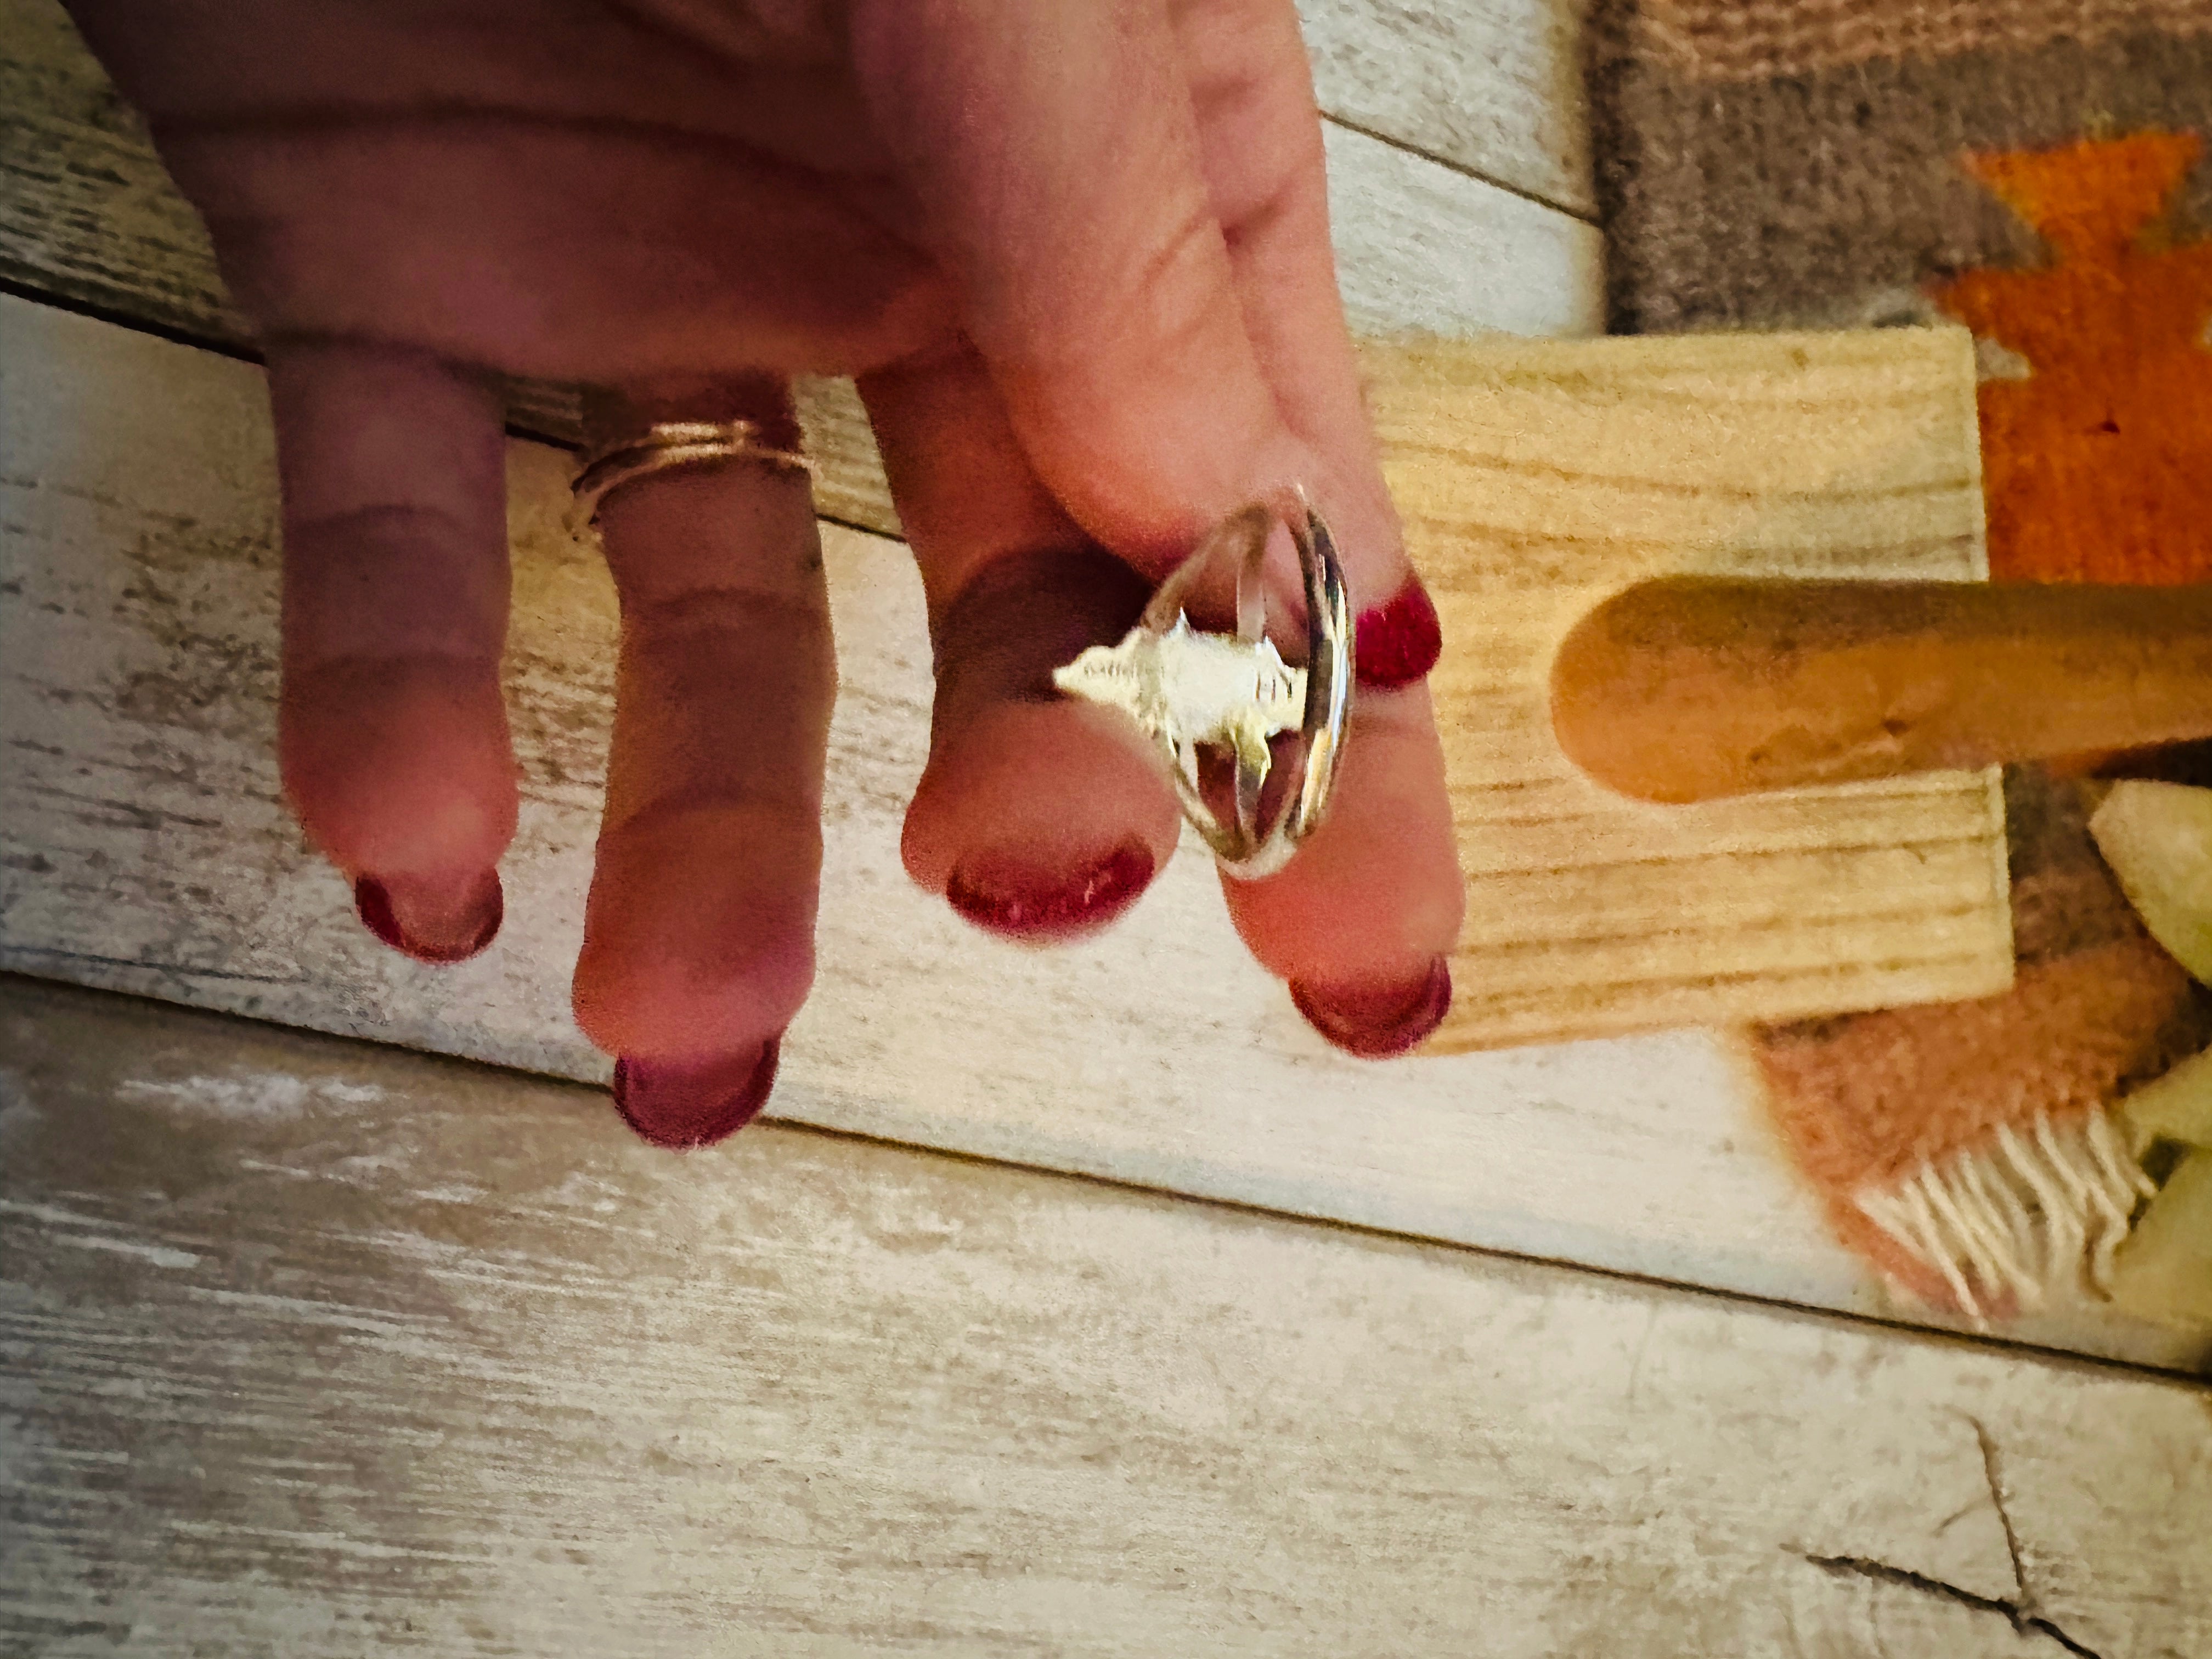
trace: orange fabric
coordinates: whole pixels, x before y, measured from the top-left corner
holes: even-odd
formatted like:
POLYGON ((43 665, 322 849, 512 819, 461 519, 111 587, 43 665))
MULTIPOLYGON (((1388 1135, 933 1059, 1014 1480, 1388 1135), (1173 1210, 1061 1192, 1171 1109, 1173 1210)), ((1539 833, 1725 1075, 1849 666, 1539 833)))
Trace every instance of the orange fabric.
POLYGON ((2160 1074, 2197 1046, 2187 974, 2148 938, 2137 935, 2021 968, 2013 990, 1978 1001, 1890 1009, 1840 1018, 1829 1028, 1772 1033, 1758 1059, 1803 1170, 1824 1189, 1845 1194, 1898 1183, 1923 1165, 1988 1143, 2000 1124, 2028 1127, 2041 1115, 2062 1121, 2100 1107, 2129 1086, 2160 1074))
MULTIPOLYGON (((1852 1196, 1866 1187, 1891 1187, 1921 1166, 1994 1141, 2000 1124, 2027 1132, 2043 1115, 2063 1126, 2166 1069, 2203 1042, 2187 975, 2161 950, 2141 934, 2021 967, 2013 991, 1980 1001, 1901 1008, 1846 1017, 1826 1025, 1767 1031, 1753 1048, 1771 1106, 1802 1171, 1817 1188, 1838 1238, 1925 1302, 1954 1307, 1952 1291, 1938 1268, 1908 1254, 1859 1209, 1852 1196)), ((2005 1317, 2012 1309, 1991 1285, 1986 1310, 2005 1317)))
POLYGON ((1933 290, 1936 301, 1982 337, 1999 342, 2028 361, 2029 379, 1985 380, 1979 390, 1991 576, 1998 580, 2174 584, 2212 580, 2212 354, 2203 338, 2212 312, 2212 242, 2171 246, 2160 217, 2203 149, 2196 135, 2151 132, 2112 141, 2085 141, 2053 150, 1972 155, 1966 168, 2046 240, 2053 260, 2040 270, 1972 271, 1933 290))

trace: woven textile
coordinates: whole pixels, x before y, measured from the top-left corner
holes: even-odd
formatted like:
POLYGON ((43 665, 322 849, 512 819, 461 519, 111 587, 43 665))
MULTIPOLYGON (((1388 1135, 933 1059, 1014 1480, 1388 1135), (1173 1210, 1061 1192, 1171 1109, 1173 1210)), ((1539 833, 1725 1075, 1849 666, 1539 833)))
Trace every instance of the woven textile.
MULTIPOLYGON (((1597 0, 1590 69, 1613 326, 1620 332, 1965 323, 1977 335, 1991 577, 1995 580, 2212 581, 2212 0, 1597 0)), ((2095 1280, 2145 1183, 2108 1126, 2111 1103, 2212 1037, 2208 999, 2136 925, 2085 830, 2095 781, 2031 767, 2007 778, 2018 985, 1984 1002, 1855 1016, 1755 1033, 1753 1045, 1784 1135, 1846 1240, 1917 1296, 1991 1316, 2095 1280)))
MULTIPOLYGON (((1929 281, 1969 269, 2032 266, 2043 256, 2037 234, 1962 164, 1969 155, 2045 150, 2086 137, 2212 131, 2212 0, 1597 0, 1591 71, 1599 194, 1608 234, 1608 291, 1614 331, 1870 325, 1929 318, 1929 281)), ((2175 204, 2183 226, 2212 228, 2212 180, 2200 168, 2183 183, 2175 204)))

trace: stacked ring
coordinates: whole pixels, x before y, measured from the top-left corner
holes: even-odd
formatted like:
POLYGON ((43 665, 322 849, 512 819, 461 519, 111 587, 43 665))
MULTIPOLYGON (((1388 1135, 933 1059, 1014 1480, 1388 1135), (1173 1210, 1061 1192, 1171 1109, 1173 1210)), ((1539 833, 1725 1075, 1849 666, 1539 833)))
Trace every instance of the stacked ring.
POLYGON ((778 470, 812 474, 813 464, 799 452, 765 443, 760 422, 742 419, 720 422, 664 421, 615 436, 587 451, 572 489, 580 523, 593 524, 604 497, 627 483, 669 469, 737 459, 756 461, 778 470))

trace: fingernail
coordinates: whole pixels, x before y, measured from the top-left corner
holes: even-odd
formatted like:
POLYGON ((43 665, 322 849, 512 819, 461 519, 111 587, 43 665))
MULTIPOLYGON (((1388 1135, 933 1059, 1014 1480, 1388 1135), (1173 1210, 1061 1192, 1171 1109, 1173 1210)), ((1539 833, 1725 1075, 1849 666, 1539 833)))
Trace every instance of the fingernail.
POLYGON ((990 931, 1030 942, 1068 938, 1103 925, 1131 903, 1153 878, 1157 863, 1150 848, 1133 840, 1069 880, 1043 883, 1018 876, 994 878, 970 872, 965 866, 955 871, 947 885, 946 900, 963 918, 990 931))
POLYGON ((357 878, 353 893, 359 919, 380 942, 419 961, 433 965, 452 965, 479 954, 494 940, 503 921, 503 890, 496 871, 489 871, 466 886, 457 902, 447 902, 404 885, 397 900, 386 882, 367 875, 357 878))
POLYGON ((623 1056, 616 1062, 612 1086, 614 1103, 625 1122, 650 1145, 671 1150, 691 1150, 712 1145, 745 1126, 759 1113, 772 1091, 780 1059, 780 1036, 769 1039, 756 1051, 736 1057, 698 1063, 661 1061, 623 1056))
POLYGON ((1293 1002, 1310 1024, 1337 1047, 1364 1058, 1387 1058, 1410 1051, 1438 1027, 1450 1007, 1454 990, 1447 957, 1438 957, 1421 975, 1413 981, 1362 987, 1309 987, 1294 982, 1289 987, 1293 1002))
POLYGON ((1441 653, 1441 628, 1435 605, 1418 577, 1410 577, 1393 599, 1361 614, 1355 624, 1354 664, 1359 683, 1382 690, 1402 686, 1424 678, 1434 668, 1441 653))

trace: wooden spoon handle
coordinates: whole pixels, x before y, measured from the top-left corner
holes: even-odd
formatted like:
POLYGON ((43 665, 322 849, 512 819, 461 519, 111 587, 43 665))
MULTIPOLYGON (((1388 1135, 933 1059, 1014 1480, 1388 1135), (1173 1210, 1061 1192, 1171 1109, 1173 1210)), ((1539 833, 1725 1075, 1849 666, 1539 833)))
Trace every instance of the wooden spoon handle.
POLYGON ((1640 583, 1600 605, 1571 630, 1553 661, 1551 712, 1564 752, 1601 781, 1631 797, 1675 804, 1789 787, 2128 749, 2212 736, 2212 589, 1683 578, 1640 583))

